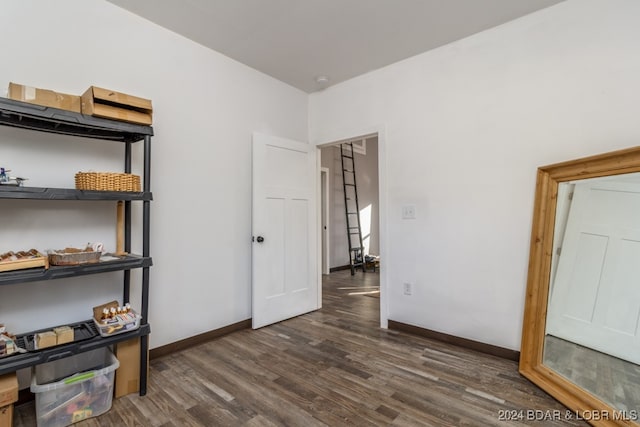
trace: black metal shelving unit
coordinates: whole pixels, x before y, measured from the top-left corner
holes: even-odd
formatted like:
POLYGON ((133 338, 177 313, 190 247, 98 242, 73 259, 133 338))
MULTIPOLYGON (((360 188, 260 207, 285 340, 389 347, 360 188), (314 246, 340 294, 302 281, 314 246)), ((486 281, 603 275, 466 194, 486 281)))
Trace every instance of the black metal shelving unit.
MULTIPOLYGON (((150 188, 150 164, 152 127, 98 118, 64 110, 0 98, 0 125, 52 133, 124 143, 124 172, 131 173, 132 159, 132 143, 144 142, 143 191, 135 193, 48 188, 0 186, 0 199, 112 201, 124 201, 125 215, 125 252, 131 253, 131 202, 143 202, 142 242, 143 250, 141 255, 127 255, 111 261, 77 266, 53 266, 48 269, 29 269, 0 273, 0 285, 5 285, 64 278, 115 271, 123 271, 123 304, 130 301, 131 269, 142 269, 141 313, 140 329, 108 337, 95 336, 88 339, 67 344, 0 358, 0 374, 11 372, 135 338, 140 338, 140 395, 145 395, 147 388, 148 340, 150 329, 148 322, 149 271, 153 259, 149 256, 150 213, 150 203, 153 197, 150 188)), ((18 335, 18 342, 30 334, 18 335)))
POLYGON ((139 268, 149 268, 152 264, 152 259, 149 257, 144 257, 137 255, 128 255, 124 256, 118 256, 116 260, 73 266, 50 266, 49 269, 39 268, 11 271, 0 273, 0 285, 5 285, 37 281, 58 279, 106 272, 128 270, 139 268))
POLYGON ((0 187, 0 197, 4 199, 51 200, 113 200, 117 201, 152 200, 152 196, 150 192, 127 192, 95 191, 68 189, 52 188, 26 187, 18 187, 5 185, 0 187))
MULTIPOLYGON (((150 332, 150 325, 147 323, 136 330, 129 332, 108 337, 101 337, 99 334, 92 338, 72 343, 30 352, 13 355, 0 359, 0 375, 4 373, 11 372, 21 369, 71 356, 80 353, 115 344, 137 337, 143 338, 148 336, 150 332)), ((32 332, 16 336, 19 344, 25 337, 33 335, 32 332)), ((93 324, 93 320, 90 319, 83 321, 89 325, 93 324)))

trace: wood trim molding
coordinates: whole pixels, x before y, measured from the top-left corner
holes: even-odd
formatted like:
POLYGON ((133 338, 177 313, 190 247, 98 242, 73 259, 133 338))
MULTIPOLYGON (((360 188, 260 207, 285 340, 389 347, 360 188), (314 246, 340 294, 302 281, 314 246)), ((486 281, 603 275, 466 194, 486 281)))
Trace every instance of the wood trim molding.
POLYGON ((342 266, 334 267, 330 268, 330 273, 337 272, 335 271, 349 270, 350 268, 350 266, 348 265, 344 265, 342 266))
POLYGON ((506 359, 515 361, 519 361, 520 356, 520 352, 501 347, 451 335, 392 320, 388 320, 388 328, 428 338, 465 348, 506 359))
POLYGON ((149 351, 149 358, 153 359, 165 356, 181 350, 198 345, 237 331, 251 328, 252 324, 252 319, 247 319, 242 321, 217 329, 200 334, 159 347, 154 348, 149 351))

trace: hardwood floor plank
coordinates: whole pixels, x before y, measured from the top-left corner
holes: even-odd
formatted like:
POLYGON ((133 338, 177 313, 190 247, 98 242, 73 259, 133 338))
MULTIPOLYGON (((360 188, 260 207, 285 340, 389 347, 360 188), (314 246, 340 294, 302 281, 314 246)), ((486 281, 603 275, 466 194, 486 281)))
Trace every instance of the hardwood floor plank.
POLYGON ((380 413, 384 416, 391 421, 392 421, 400 415, 400 413, 384 405, 379 405, 376 411, 380 413))
POLYGON ((352 417, 351 413, 340 404, 331 387, 327 387, 326 382, 322 381, 320 375, 326 369, 318 370, 305 369, 305 364, 299 362, 293 358, 284 361, 270 354, 266 354, 261 357, 260 362, 265 368, 276 372, 288 382, 296 382, 298 387, 303 388, 305 394, 312 395, 316 395, 312 403, 307 409, 315 418, 329 425, 340 425, 344 424, 344 420, 352 417))
POLYGON ((243 423, 228 410, 209 405, 203 403, 192 407, 187 410, 190 415, 203 425, 219 426, 234 425, 238 425, 243 423))
POLYGON ((267 418, 261 415, 257 415, 241 426, 246 427, 278 427, 278 425, 272 422, 267 418))
POLYGON ((122 425, 125 425, 129 427, 137 427, 149 425, 142 412, 130 401, 140 397, 136 395, 129 395, 120 398, 113 402, 113 406, 117 405, 118 409, 117 411, 112 410, 110 413, 115 413, 119 416, 123 423, 122 425))
POLYGON ((275 394, 269 386, 274 381, 266 375, 255 376, 248 372, 244 372, 239 367, 221 363, 209 365, 208 371, 218 380, 228 384, 226 388, 238 399, 258 413, 266 415, 274 422, 286 425, 322 425, 314 420, 312 416, 302 409, 292 404, 281 395, 275 394))

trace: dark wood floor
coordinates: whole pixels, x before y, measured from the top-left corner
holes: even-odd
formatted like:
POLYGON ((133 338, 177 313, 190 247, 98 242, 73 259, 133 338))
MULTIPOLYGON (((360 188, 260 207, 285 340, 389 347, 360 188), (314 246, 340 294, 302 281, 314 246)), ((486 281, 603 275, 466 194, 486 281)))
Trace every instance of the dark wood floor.
MULTIPOLYGON (((111 411, 100 417, 80 422, 78 426, 337 426, 529 426, 587 425, 565 418, 565 408, 518 374, 515 362, 399 332, 379 329, 379 300, 375 294, 379 275, 357 273, 354 278, 346 271, 334 273, 324 281, 323 309, 258 330, 244 330, 151 362, 148 394, 144 398, 134 394, 115 400, 111 411), (557 419, 542 420, 543 415, 557 419)), ((35 426, 33 403, 16 408, 15 426, 35 426)))
POLYGON ((635 364, 547 334, 545 341, 543 361, 547 366, 609 404, 614 408, 637 414, 640 413, 640 366, 635 364))

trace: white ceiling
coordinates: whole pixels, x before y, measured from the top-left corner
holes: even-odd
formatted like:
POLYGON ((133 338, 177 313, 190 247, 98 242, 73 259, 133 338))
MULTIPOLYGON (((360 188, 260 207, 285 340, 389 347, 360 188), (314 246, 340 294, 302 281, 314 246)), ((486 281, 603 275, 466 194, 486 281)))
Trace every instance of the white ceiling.
POLYGON ((309 93, 501 24, 557 3, 563 0, 107 0, 179 34, 309 93), (330 77, 329 85, 316 83, 317 76, 330 77))

